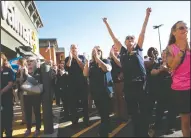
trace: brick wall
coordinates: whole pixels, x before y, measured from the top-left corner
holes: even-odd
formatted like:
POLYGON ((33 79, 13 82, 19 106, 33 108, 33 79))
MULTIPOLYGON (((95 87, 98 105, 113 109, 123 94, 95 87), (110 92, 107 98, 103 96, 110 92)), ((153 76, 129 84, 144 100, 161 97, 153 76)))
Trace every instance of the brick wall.
POLYGON ((56 55, 55 48, 51 47, 50 49, 51 53, 51 59, 50 57, 50 53, 48 50, 46 53, 47 47, 40 47, 39 50, 40 50, 40 54, 47 60, 51 60, 50 59, 55 63, 57 64, 56 57, 56 55))

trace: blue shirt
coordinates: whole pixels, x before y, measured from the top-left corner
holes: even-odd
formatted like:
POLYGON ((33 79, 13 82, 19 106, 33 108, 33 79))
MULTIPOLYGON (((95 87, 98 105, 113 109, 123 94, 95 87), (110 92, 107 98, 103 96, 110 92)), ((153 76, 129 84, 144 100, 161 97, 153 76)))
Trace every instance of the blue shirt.
POLYGON ((144 60, 142 56, 142 53, 143 49, 138 46, 138 43, 135 48, 132 51, 134 52, 130 53, 129 53, 127 49, 125 49, 122 45, 121 49, 120 54, 121 55, 120 60, 122 66, 122 70, 124 75, 124 81, 125 83, 130 82, 134 79, 138 77, 145 77, 146 75, 146 70, 144 64, 144 60))

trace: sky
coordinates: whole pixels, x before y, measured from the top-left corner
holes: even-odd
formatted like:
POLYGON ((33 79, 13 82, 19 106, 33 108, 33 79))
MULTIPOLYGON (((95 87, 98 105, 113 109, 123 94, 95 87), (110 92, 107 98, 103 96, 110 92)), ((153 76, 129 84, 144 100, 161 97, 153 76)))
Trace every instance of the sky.
MULTIPOLYGON (((153 26, 156 25, 165 24, 160 28, 161 44, 163 50, 166 46, 169 38, 171 28, 177 21, 182 20, 187 23, 187 25, 190 29, 190 1, 123 1, 59 1, 36 1, 37 8, 42 20, 44 27, 39 29, 39 38, 57 38, 58 43, 58 47, 65 47, 66 56, 69 56, 70 45, 74 44, 78 45, 79 52, 80 54, 84 53, 91 55, 92 48, 96 45, 99 45, 102 49, 104 54, 104 58, 108 56, 113 42, 107 30, 105 25, 102 20, 103 16, 108 18, 108 22, 115 35, 120 41, 123 45, 126 36, 130 34, 135 36, 137 40, 145 18, 146 12, 146 8, 151 7, 152 9, 146 31, 145 38, 143 46, 143 55, 146 55, 147 51, 150 46, 155 47, 160 50, 159 38, 157 29, 153 29, 153 26)), ((188 36, 190 42, 190 30, 188 36)))

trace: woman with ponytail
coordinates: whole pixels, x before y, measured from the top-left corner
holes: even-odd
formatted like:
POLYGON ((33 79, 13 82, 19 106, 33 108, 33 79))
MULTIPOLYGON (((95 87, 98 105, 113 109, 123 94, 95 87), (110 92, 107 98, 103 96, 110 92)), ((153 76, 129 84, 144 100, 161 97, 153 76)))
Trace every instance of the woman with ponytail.
POLYGON ((183 137, 190 137, 190 89, 191 91, 190 84, 190 56, 190 48, 189 48, 187 35, 188 33, 188 28, 184 22, 182 21, 178 21, 172 26, 168 45, 166 50, 167 58, 167 66, 169 67, 172 77, 172 82, 171 87, 174 92, 174 93, 176 100, 176 108, 178 109, 178 113, 180 113, 181 119, 181 127, 183 135, 183 137))

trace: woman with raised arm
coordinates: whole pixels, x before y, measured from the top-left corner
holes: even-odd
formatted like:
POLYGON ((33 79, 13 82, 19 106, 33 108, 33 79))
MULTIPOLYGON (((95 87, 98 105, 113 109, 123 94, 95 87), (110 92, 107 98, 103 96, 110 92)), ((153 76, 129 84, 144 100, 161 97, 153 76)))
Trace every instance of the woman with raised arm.
POLYGON ((188 31, 188 27, 185 25, 187 24, 182 21, 178 21, 172 26, 169 40, 168 45, 166 50, 167 52, 167 65, 170 69, 172 74, 172 83, 171 88, 173 89, 176 99, 175 101, 177 102, 176 109, 177 107, 179 114, 180 112, 181 120, 181 125, 183 136, 184 137, 190 137, 190 89, 191 91, 190 84, 190 57, 191 59, 190 53, 190 49, 188 45, 187 35, 188 31))
POLYGON ((125 42, 126 48, 123 47, 121 43, 117 40, 112 31, 108 23, 107 24, 107 20, 105 17, 103 20, 108 30, 110 35, 112 38, 115 45, 120 52, 121 55, 120 60, 122 66, 122 70, 124 75, 124 88, 125 96, 127 104, 128 112, 132 119, 135 129, 134 134, 137 136, 148 136, 148 107, 146 97, 147 99, 147 95, 145 92, 146 71, 144 65, 144 60, 141 54, 142 50, 143 52, 142 45, 143 45, 146 28, 149 18, 151 12, 151 8, 147 8, 146 12, 146 16, 143 24, 141 32, 138 39, 138 43, 136 45, 135 41, 135 37, 133 36, 128 35, 125 40, 125 42))
POLYGON ((109 129, 110 125, 109 121, 109 117, 110 109, 109 111, 110 103, 110 99, 109 94, 107 90, 106 81, 105 82, 106 73, 110 72, 112 68, 109 60, 107 59, 103 59, 102 56, 102 52, 99 46, 95 46, 92 52, 92 58, 91 62, 87 61, 83 71, 84 75, 84 76, 89 77, 90 89, 92 96, 95 102, 96 107, 101 117, 101 124, 99 130, 99 136, 102 137, 108 137, 109 129))

